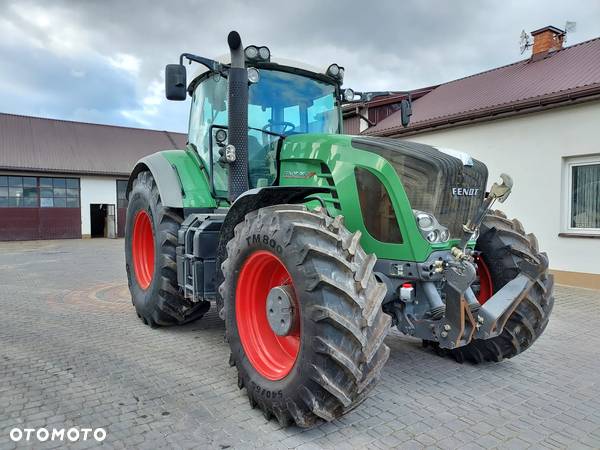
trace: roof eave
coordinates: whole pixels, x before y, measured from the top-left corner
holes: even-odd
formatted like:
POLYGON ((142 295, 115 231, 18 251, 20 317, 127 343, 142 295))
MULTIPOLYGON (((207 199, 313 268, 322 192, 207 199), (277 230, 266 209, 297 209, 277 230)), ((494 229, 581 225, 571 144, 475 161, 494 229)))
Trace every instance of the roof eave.
POLYGON ((547 26, 540 28, 530 32, 531 35, 534 36, 541 33, 545 31, 551 31, 555 33, 556 34, 565 34, 565 31, 557 27, 553 26, 547 26))
POLYGON ((0 171, 28 172, 32 173, 55 174, 86 176, 96 176, 119 177, 123 177, 128 178, 131 173, 110 171, 85 171, 69 169, 46 168, 32 167, 20 166, 0 165, 0 171))
POLYGON ((376 130, 365 130, 364 135, 383 136, 394 136, 415 134, 442 128, 447 128, 469 124, 475 121, 488 120, 493 120, 506 117, 541 111, 559 106, 564 106, 572 104, 600 99, 600 83, 593 85, 546 96, 509 103, 504 105, 437 118, 414 124, 406 128, 397 125, 386 129, 376 130))

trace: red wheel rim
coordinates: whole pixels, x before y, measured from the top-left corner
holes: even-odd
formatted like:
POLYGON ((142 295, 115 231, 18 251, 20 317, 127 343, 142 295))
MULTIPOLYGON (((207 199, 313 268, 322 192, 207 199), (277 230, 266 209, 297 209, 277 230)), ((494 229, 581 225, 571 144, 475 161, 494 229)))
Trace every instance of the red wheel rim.
POLYGON ((140 210, 135 216, 133 228, 132 251, 132 255, 135 275, 138 285, 143 289, 147 289, 152 282, 154 270, 154 239, 152 225, 149 215, 145 210, 140 210))
POLYGON ((480 304, 484 304, 488 299, 492 297, 493 293, 493 284, 489 270, 487 266, 481 257, 477 257, 477 271, 479 278, 480 289, 477 298, 480 304))
POLYGON ((292 369, 298 356, 300 344, 300 328, 296 319, 294 329, 286 336, 277 336, 270 327, 267 317, 266 306, 267 295, 273 287, 284 285, 293 285, 290 275, 281 260, 273 254, 267 251, 255 251, 243 264, 238 280, 236 291, 236 320, 238 331, 243 348, 253 367, 264 377, 273 381, 283 379, 292 369))

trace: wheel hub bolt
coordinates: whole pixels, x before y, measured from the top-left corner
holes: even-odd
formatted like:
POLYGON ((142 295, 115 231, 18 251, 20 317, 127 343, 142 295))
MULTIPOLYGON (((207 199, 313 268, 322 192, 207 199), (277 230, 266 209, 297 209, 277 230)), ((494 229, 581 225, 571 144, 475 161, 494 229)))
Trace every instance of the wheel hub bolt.
POLYGON ((266 304, 266 312, 268 321, 271 328, 274 333, 279 336, 287 336, 294 327, 294 294, 291 286, 285 285, 277 286, 271 289, 267 297, 266 304))
POLYGON ((445 331, 449 331, 451 330, 451 326, 449 324, 445 324, 443 328, 445 331))

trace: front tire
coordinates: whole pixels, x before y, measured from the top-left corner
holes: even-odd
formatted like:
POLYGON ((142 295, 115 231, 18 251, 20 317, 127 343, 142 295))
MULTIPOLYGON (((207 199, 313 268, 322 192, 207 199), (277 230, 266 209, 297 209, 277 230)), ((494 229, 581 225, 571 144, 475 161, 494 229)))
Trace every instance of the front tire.
POLYGON ((231 349, 231 364, 237 367, 239 388, 245 387, 252 407, 259 406, 266 418, 274 416, 284 426, 294 423, 302 427, 309 427, 321 419, 331 421, 358 405, 375 385, 389 354, 389 349, 383 342, 389 330, 391 319, 380 308, 387 289, 373 275, 374 255, 366 255, 358 243, 361 233, 352 234, 342 225, 341 218, 333 219, 321 211, 313 212, 300 205, 278 205, 251 212, 236 226, 234 236, 227 246, 227 258, 222 265, 224 281, 220 288, 224 303, 227 336, 231 349), (277 336, 267 322, 266 297, 271 288, 285 286, 291 293, 295 324, 284 337, 277 336))
POLYGON ((183 220, 180 210, 164 207, 152 174, 148 171, 143 171, 135 178, 129 197, 126 220, 125 243, 126 267, 129 288, 138 317, 146 324, 153 327, 157 325, 165 326, 182 324, 200 318, 210 307, 210 302, 193 303, 183 297, 179 290, 177 279, 176 257, 177 233, 183 220))

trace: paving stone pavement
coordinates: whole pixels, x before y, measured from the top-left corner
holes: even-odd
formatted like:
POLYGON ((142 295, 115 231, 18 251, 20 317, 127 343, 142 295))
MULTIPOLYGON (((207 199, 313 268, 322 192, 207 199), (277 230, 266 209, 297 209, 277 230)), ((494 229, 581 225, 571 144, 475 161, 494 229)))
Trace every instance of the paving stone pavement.
MULTIPOLYGON (((139 321, 132 307, 124 278, 123 240, 75 240, 0 244, 0 449, 15 447, 8 434, 13 427, 37 428, 104 427, 108 434, 102 446, 118 448, 337 448, 465 448, 600 448, 600 333, 600 291, 556 287, 556 307, 546 333, 525 354, 499 364, 460 365, 422 349, 418 341, 392 333, 386 340, 392 352, 379 385, 359 408, 339 420, 307 430, 280 427, 249 406, 245 392, 237 389, 235 368, 228 367, 228 347, 224 340, 224 325, 213 312, 198 322, 177 328, 151 329, 139 321)), ((69 442, 29 443, 32 447, 65 448, 69 442)), ((77 442, 77 448, 96 446, 95 441, 77 442)))

